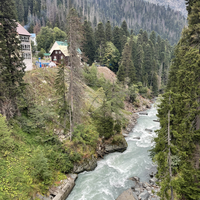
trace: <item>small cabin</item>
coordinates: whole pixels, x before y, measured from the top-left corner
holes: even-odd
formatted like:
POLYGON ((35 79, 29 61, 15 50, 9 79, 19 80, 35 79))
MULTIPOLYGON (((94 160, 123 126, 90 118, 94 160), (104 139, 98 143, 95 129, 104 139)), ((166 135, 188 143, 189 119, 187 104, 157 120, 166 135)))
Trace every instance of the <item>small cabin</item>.
POLYGON ((68 66, 69 54, 68 49, 68 45, 66 41, 62 42, 63 41, 56 41, 52 47, 50 51, 50 53, 51 61, 56 63, 58 64, 62 63, 63 60, 66 66, 67 64, 68 66))

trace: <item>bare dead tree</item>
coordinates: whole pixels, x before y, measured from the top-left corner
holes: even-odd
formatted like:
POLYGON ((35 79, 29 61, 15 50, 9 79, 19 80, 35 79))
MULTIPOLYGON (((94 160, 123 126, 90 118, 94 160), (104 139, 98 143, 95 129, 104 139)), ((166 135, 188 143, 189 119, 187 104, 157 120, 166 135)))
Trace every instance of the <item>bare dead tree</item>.
POLYGON ((81 106, 83 102, 82 100, 83 98, 83 92, 81 84, 81 58, 80 49, 82 45, 83 39, 83 32, 82 28, 81 21, 76 12, 75 9, 71 9, 69 14, 68 17, 68 29, 67 33, 68 37, 68 42, 69 48, 68 46, 69 54, 69 64, 70 70, 69 83, 69 87, 68 100, 70 107, 69 105, 70 131, 70 140, 72 139, 72 135, 74 130, 74 126, 78 123, 80 123, 81 117, 81 106))

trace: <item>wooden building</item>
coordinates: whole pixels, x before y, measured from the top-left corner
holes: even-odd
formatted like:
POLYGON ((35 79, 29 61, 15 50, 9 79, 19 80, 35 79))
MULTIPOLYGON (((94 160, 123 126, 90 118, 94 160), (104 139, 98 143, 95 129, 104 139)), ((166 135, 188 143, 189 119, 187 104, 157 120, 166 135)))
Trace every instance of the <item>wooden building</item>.
POLYGON ((69 55, 68 49, 68 45, 66 41, 64 42, 60 41, 56 41, 52 47, 50 51, 51 62, 52 61, 58 64, 60 64, 62 61, 66 64, 64 65, 68 65, 69 55))

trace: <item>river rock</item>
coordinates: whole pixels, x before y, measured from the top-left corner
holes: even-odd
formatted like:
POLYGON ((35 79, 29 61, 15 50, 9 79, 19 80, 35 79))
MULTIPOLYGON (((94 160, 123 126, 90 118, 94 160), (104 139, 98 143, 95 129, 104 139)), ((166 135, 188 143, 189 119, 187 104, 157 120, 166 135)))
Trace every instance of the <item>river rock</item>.
POLYGON ((139 195, 139 199, 144 200, 148 200, 149 194, 147 190, 145 190, 139 195))
POLYGON ((134 192, 133 191, 133 195, 135 199, 135 200, 139 200, 136 193, 134 192))
POLYGON ((133 139, 141 140, 140 139, 140 137, 133 137, 133 139))
POLYGON ((73 173, 78 173, 76 174, 86 171, 92 171, 96 168, 97 164, 97 158, 93 157, 94 158, 86 159, 81 163, 78 163, 74 164, 73 173))
POLYGON ((131 178, 129 178, 133 181, 139 182, 140 180, 140 178, 136 176, 135 176, 131 178))
POLYGON ((157 180, 158 179, 154 177, 148 181, 150 182, 150 183, 154 185, 155 183, 156 185, 157 180))
POLYGON ((125 191, 115 200, 137 200, 134 196, 132 191, 133 190, 129 189, 125 191))
POLYGON ((127 149, 128 145, 125 139, 123 137, 123 141, 119 144, 118 145, 114 144, 105 144, 105 153, 121 152, 123 152, 127 149))
POLYGON ((143 182, 145 183, 142 183, 142 185, 145 189, 146 188, 151 186, 146 182, 143 182))
POLYGON ((145 129, 145 131, 152 132, 152 129, 145 129))
POLYGON ((67 179, 61 181, 61 184, 58 186, 52 186, 49 190, 49 194, 50 194, 47 198, 47 196, 40 195, 42 194, 38 194, 35 196, 41 200, 65 200, 68 196, 72 190, 75 185, 75 180, 77 179, 77 175, 75 174, 68 174, 67 177, 67 179))

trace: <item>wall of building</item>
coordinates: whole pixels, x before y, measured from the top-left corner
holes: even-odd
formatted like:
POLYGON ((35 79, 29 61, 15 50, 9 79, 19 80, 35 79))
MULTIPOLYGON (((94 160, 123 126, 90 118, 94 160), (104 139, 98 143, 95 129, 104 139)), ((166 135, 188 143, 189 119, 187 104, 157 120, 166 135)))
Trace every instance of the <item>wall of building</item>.
POLYGON ((31 42, 30 36, 22 35, 20 35, 21 44, 22 48, 22 53, 24 60, 23 62, 25 63, 26 67, 25 71, 28 71, 33 69, 32 60, 31 42))

